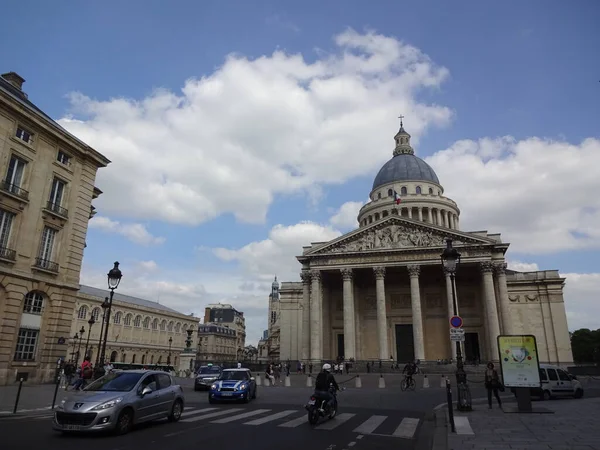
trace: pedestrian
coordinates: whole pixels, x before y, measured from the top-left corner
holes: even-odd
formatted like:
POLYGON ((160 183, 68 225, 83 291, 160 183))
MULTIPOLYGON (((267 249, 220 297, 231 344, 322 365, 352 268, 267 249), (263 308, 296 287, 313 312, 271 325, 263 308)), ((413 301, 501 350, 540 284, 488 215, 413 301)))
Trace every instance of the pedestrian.
POLYGON ((497 400, 499 408, 502 408, 502 403, 499 394, 499 390, 504 390, 503 386, 501 382, 497 371, 496 371, 492 362, 488 362, 485 374, 485 386, 487 390, 488 403, 489 409, 492 409, 492 393, 497 400))

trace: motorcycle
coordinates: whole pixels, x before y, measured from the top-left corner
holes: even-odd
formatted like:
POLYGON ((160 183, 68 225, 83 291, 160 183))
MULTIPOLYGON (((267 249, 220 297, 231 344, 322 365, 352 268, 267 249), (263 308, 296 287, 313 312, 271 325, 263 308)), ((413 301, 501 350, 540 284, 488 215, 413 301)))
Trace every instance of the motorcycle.
MULTIPOLYGON (((337 413, 338 406, 337 401, 337 393, 334 386, 330 385, 328 392, 332 395, 333 398, 330 404, 325 397, 319 395, 319 392, 315 392, 311 397, 305 407, 308 412, 308 420, 311 425, 315 425, 319 420, 319 418, 328 416, 330 419, 334 418, 337 413)), ((339 389, 343 391, 343 388, 339 389)))

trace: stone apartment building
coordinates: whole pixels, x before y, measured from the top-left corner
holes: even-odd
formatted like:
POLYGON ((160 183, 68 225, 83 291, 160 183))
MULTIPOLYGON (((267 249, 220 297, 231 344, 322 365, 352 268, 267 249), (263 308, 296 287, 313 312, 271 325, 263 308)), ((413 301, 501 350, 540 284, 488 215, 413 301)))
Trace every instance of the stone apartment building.
POLYGON ((216 304, 209 304, 205 309, 204 323, 207 324, 212 323, 228 327, 232 329, 236 332, 236 351, 235 351, 232 359, 241 359, 245 347, 246 329, 244 313, 236 310, 232 305, 218 303, 216 304))
POLYGON ((196 362, 201 365, 207 363, 232 362, 239 359, 238 342, 237 332, 233 328, 215 323, 205 323, 198 326, 198 340, 196 362))
POLYGON ((58 360, 67 356, 71 325, 79 287, 79 279, 89 219, 95 214, 91 201, 102 193, 94 186, 97 170, 110 164, 108 159, 67 131, 31 102, 23 89, 24 78, 13 72, 0 75, 0 214, 0 385, 12 383, 20 378, 35 382, 51 381, 58 360))

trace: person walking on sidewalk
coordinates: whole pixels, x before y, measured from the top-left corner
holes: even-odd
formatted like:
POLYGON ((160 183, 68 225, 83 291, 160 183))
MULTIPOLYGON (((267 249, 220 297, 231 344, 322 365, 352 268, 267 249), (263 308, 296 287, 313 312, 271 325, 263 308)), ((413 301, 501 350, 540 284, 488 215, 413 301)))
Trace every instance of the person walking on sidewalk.
POLYGON ((90 357, 86 356, 81 366, 80 378, 75 382, 74 386, 74 390, 79 390, 86 386, 86 381, 92 378, 93 370, 92 365, 90 361, 90 357))
POLYGON ((498 372, 494 369, 494 365, 492 362, 488 362, 485 374, 485 386, 487 390, 488 403, 489 409, 492 409, 492 392, 495 397, 497 401, 500 408, 502 408, 502 404, 501 400, 499 396, 499 389, 501 389, 502 385, 499 378, 498 372))

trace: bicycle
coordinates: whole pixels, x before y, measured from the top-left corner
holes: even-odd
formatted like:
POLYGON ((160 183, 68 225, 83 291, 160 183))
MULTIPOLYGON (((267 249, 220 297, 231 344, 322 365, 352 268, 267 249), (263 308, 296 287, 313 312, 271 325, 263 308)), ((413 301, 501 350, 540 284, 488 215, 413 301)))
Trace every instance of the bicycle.
POLYGON ((401 384, 401 390, 404 391, 408 389, 414 391, 416 387, 416 384, 414 378, 406 376, 405 376, 401 384))

